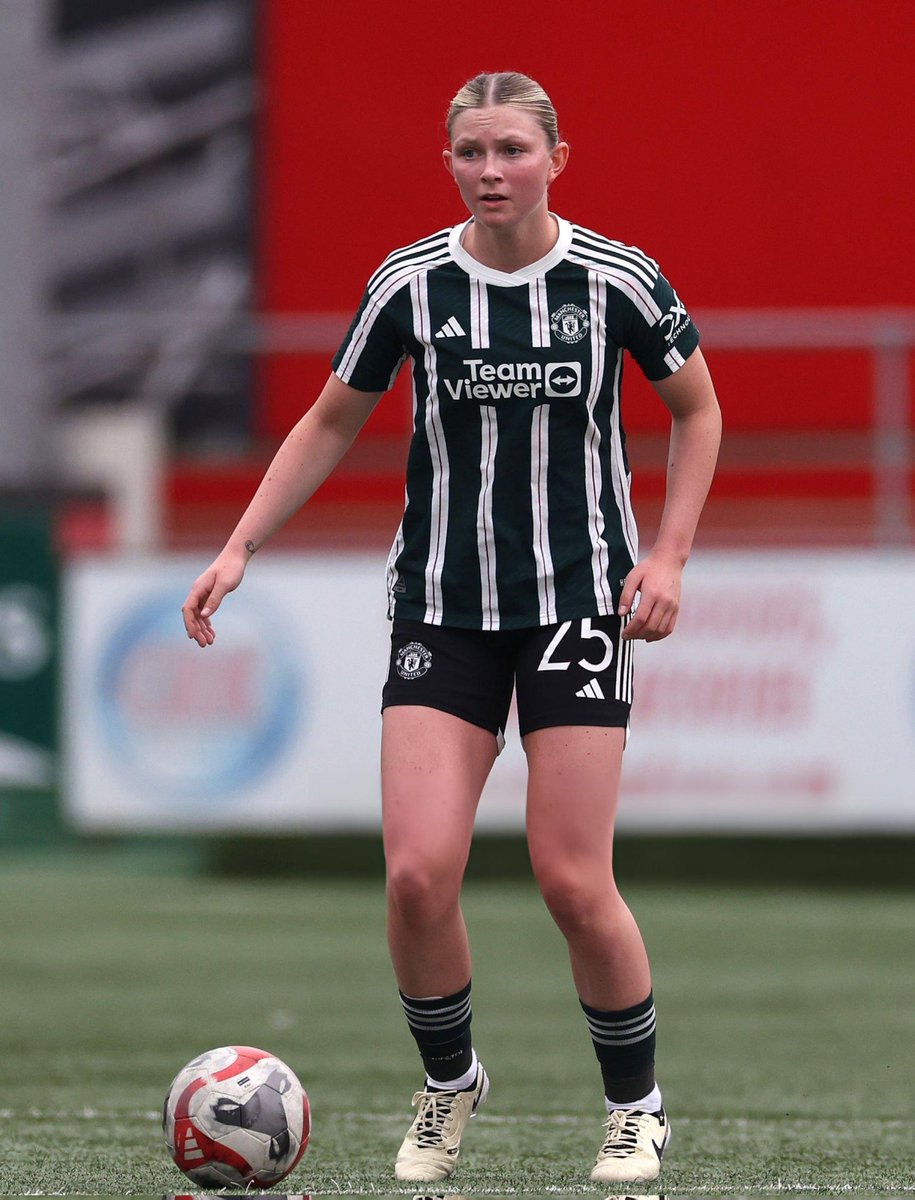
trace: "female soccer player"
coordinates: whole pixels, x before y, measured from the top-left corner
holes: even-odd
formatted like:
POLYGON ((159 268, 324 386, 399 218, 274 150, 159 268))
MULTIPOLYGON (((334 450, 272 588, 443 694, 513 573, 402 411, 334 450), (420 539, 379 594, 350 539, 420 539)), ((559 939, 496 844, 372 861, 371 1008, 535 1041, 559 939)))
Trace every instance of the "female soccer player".
POLYGON ((215 641, 211 619, 225 595, 240 584, 249 559, 333 470, 407 357, 412 360, 415 419, 407 469, 407 506, 387 564, 392 649, 383 698, 382 781, 389 945, 405 1015, 427 1074, 412 1102, 419 1110, 396 1159, 398 1180, 434 1182, 452 1174, 467 1121, 486 1098, 490 1083, 471 1042, 471 959, 459 899, 479 796, 500 747, 513 690, 528 764, 527 833, 532 866, 545 902, 568 943, 572 973, 601 1070, 609 1119, 591 1179, 604 1183, 654 1179, 670 1132, 654 1073, 655 1015, 648 961, 639 930, 613 882, 612 846, 619 777, 632 697, 633 642, 668 637, 677 619, 682 574, 713 473, 720 436, 719 407, 690 316, 652 258, 551 214, 547 192, 570 156, 550 100, 539 85, 520 73, 479 75, 461 88, 450 106, 445 158, 470 219, 391 253, 372 277, 321 395, 288 436, 223 551, 193 585, 182 611, 188 636, 204 647, 215 641), (620 410, 623 350, 633 356, 673 416, 666 500, 655 545, 639 562, 620 410))

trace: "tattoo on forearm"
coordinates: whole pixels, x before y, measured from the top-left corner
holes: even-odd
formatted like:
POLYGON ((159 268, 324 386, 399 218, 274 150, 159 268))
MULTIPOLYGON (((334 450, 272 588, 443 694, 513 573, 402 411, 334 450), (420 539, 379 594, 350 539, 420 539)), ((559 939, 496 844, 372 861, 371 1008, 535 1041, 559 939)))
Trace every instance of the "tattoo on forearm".
POLYGON ((257 548, 256 544, 251 540, 245 540, 245 549, 252 555, 256 552, 257 548))

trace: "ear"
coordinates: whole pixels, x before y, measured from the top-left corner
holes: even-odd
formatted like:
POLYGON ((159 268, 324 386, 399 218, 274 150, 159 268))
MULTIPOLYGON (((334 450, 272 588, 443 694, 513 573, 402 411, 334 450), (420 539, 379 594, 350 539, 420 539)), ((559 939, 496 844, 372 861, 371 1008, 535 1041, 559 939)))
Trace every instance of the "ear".
POLYGON ((442 153, 443 161, 445 168, 452 177, 454 176, 453 163, 453 156, 450 148, 445 148, 442 153))
POLYGON ((548 182, 552 183, 555 178, 563 171, 568 161, 570 150, 569 144, 561 140, 552 150, 550 156, 550 164, 548 176, 548 182))

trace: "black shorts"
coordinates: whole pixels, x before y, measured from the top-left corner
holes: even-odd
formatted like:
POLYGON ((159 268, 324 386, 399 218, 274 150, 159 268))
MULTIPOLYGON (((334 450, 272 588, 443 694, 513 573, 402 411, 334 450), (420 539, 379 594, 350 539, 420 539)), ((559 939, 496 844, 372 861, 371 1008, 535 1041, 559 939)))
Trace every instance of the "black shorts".
POLYGON ((382 708, 398 705, 422 705, 453 714, 500 737, 504 732, 514 690, 516 694, 521 737, 537 729, 562 725, 628 727, 632 697, 633 643, 620 640, 622 622, 619 616, 593 616, 547 626, 519 630, 485 631, 433 625, 395 617, 388 677, 383 689, 382 708))

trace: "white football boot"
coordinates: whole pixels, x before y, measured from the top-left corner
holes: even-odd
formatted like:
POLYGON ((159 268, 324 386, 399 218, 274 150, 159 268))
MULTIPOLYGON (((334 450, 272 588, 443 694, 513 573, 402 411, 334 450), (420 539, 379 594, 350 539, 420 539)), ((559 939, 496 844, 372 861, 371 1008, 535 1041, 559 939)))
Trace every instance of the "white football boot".
POLYGON ((489 1079, 480 1063, 476 1086, 468 1091, 419 1091, 414 1094, 411 1104, 419 1110, 399 1150, 395 1165, 395 1177, 401 1181, 434 1182, 447 1178, 455 1169, 460 1151, 461 1137, 468 1122, 488 1096, 489 1079))
POLYGON ((591 1174, 591 1180, 598 1183, 643 1182, 654 1180, 658 1176, 662 1157, 670 1138, 671 1130, 663 1108, 657 1113, 625 1108, 611 1111, 605 1124, 607 1132, 591 1174))

